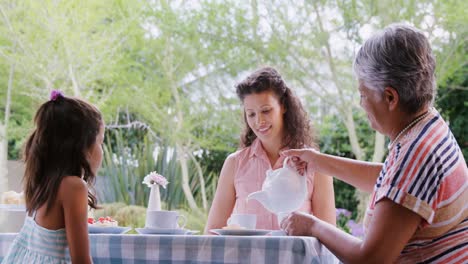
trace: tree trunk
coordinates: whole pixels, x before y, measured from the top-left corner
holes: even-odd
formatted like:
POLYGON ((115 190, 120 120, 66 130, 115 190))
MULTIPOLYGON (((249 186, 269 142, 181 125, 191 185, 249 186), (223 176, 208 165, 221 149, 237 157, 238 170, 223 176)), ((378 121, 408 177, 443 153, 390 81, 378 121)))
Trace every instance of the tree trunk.
POLYGON ((182 175, 182 187, 189 205, 191 209, 198 209, 189 184, 189 178, 187 156, 183 147, 178 143, 177 144, 177 155, 180 162, 182 175))
POLYGON ((2 193, 7 190, 8 183, 7 172, 8 174, 7 161, 7 144, 6 131, 7 127, 3 124, 0 121, 0 193, 2 193))
MULTIPOLYGON (((359 143, 358 137, 356 132, 356 128, 353 116, 353 112, 351 107, 345 106, 343 107, 339 105, 345 103, 340 100, 344 97, 344 95, 340 88, 345 84, 340 83, 337 73, 333 56, 332 57, 331 49, 328 37, 325 43, 326 52, 329 66, 333 82, 337 88, 339 98, 340 99, 336 101, 337 105, 336 104, 337 109, 344 109, 340 111, 344 118, 344 122, 348 135, 349 140, 351 147, 353 153, 358 160, 364 160, 365 156, 363 151, 359 143)), ((368 204, 369 195, 358 190, 357 190, 356 195, 359 201, 358 210, 358 218, 361 219, 361 216, 364 215, 368 204)), ((321 32, 326 33, 322 24, 320 13, 317 4, 313 1, 313 7, 317 16, 318 25, 321 32)))
POLYGON ((15 68, 14 62, 10 67, 10 69, 7 90, 7 94, 5 106, 4 120, 3 125, 0 120, 0 191, 2 191, 3 186, 7 187, 8 183, 7 175, 8 171, 7 165, 8 155, 8 137, 7 132, 10 114, 11 102, 11 93, 13 85, 13 81, 15 68))
POLYGON ((207 205, 207 197, 206 193, 205 184, 204 178, 203 171, 200 165, 196 159, 193 155, 190 155, 192 160, 194 163, 198 173, 200 185, 200 190, 202 197, 202 203, 203 209, 205 209, 206 210, 208 206, 207 205))
MULTIPOLYGON (((8 183, 7 172, 8 174, 7 161, 7 152, 6 145, 7 147, 6 131, 6 127, 0 120, 0 197, 3 192, 7 190, 8 183)), ((6 214, 2 213, 1 215, 0 213, 0 224, 2 225, 8 220, 3 218, 6 214)))
POLYGON ((73 68, 72 64, 69 64, 69 72, 70 78, 72 82, 74 96, 81 97, 81 93, 80 90, 75 74, 73 70, 73 68))
POLYGON ((355 123, 353 118, 352 109, 347 109, 344 114, 345 118, 344 120, 345 126, 348 132, 348 135, 352 150, 353 153, 358 160, 364 160, 364 156, 362 148, 360 147, 356 131, 355 123))
MULTIPOLYGON (((351 110, 345 112, 345 125, 348 132, 348 135, 352 149, 353 154, 355 155, 357 160, 364 160, 364 155, 362 150, 359 144, 352 112, 351 110)), ((356 189, 355 195, 359 202, 357 209, 358 220, 362 220, 367 208, 369 199, 369 194, 356 189)))
POLYGON ((174 77, 174 73, 176 70, 174 66, 175 62, 173 56, 173 48, 170 41, 167 42, 166 55, 162 64, 170 86, 175 103, 176 113, 176 117, 177 121, 174 133, 174 141, 176 145, 177 154, 179 162, 181 167, 182 177, 182 188, 188 203, 191 209, 198 209, 197 205, 190 187, 189 180, 188 163, 187 158, 189 154, 186 153, 186 149, 184 145, 183 133, 184 125, 184 114, 181 100, 177 85, 176 85, 174 77))
MULTIPOLYGON (((0 121, 0 194, 4 192, 8 187, 8 177, 7 179, 8 171, 7 163, 8 157, 8 140, 7 131, 9 118, 10 114, 11 98, 11 93, 13 84, 13 80, 15 68, 15 64, 12 64, 10 68, 8 83, 7 90, 7 95, 5 107, 5 111, 4 115, 5 117, 4 122, 0 121)), ((0 223, 3 223, 3 213, 0 217, 0 223)))
MULTIPOLYGON (((380 133, 376 131, 375 134, 375 140, 374 151, 372 159, 373 162, 382 162, 385 152, 385 136, 380 133)), ((359 201, 358 210, 358 219, 363 219, 369 203, 370 196, 369 194, 364 192, 358 191, 356 195, 359 201)))
POLYGON ((373 154, 372 161, 375 162, 382 162, 385 152, 385 136, 382 134, 376 131, 375 136, 374 152, 373 154))

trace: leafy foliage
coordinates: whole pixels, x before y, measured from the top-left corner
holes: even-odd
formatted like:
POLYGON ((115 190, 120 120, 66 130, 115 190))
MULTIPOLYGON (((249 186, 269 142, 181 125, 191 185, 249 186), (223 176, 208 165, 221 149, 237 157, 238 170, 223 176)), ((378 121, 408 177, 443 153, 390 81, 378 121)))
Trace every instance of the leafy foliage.
POLYGON ((109 131, 106 133, 114 135, 106 137, 106 142, 104 146, 104 155, 102 167, 99 173, 97 190, 102 192, 97 195, 102 198, 102 202, 122 202, 133 205, 138 204, 143 205, 145 201, 145 194, 149 193, 141 183, 145 175, 154 169, 155 163, 152 157, 152 145, 147 136, 144 142, 148 145, 128 145, 122 136, 118 131, 109 131), (115 146, 113 148, 110 139, 114 139, 115 146))
MULTIPOLYGON (((161 199, 166 205, 166 209, 170 210, 185 206, 185 197, 182 191, 180 173, 180 166, 177 160, 177 153, 174 148, 157 141, 147 134, 141 137, 141 141, 130 144, 124 135, 139 134, 121 129, 111 129, 106 132, 107 134, 104 147, 104 157, 102 167, 99 172, 97 189, 98 195, 103 203, 124 202, 125 204, 147 206, 147 203, 150 190, 146 185, 142 184, 144 178, 150 171, 156 171, 160 174, 166 177, 169 182, 166 189, 160 187, 161 199)), ((200 185, 194 164, 190 162, 190 185, 195 197, 199 200, 201 195, 199 191, 200 185)), ((211 184, 210 177, 206 177, 205 181, 211 184)), ((212 174, 211 178, 216 179, 212 174)), ((215 194, 210 192, 211 196, 215 194)))
MULTIPOLYGON (((347 132, 343 123, 338 115, 331 114, 325 116, 318 127, 320 140, 319 141, 321 152, 347 158, 356 158, 353 153, 350 146, 347 132)), ((374 138, 369 136, 374 134, 374 132, 370 127, 366 117, 364 115, 364 111, 356 109, 353 113, 353 116, 356 121, 357 128, 356 129, 359 141, 365 151, 365 160, 371 159, 374 146, 374 138)))
POLYGON ((351 212, 348 210, 341 208, 337 208, 336 211, 336 223, 339 228, 348 233, 351 233, 351 231, 348 225, 347 224, 351 217, 351 212))
POLYGON ((359 203, 355 193, 355 189, 353 186, 349 185, 346 183, 336 179, 335 180, 334 178, 333 183, 335 194, 335 204, 336 208, 342 208, 346 209, 352 213, 351 219, 356 219, 357 215, 357 207, 359 203))
MULTIPOLYGON (((127 204, 144 206, 149 190, 141 184, 142 178, 153 169, 169 178, 168 190, 162 189, 162 197, 168 208, 186 208, 187 202, 181 189, 182 182, 180 160, 193 155, 196 159, 187 158, 189 188, 198 204, 202 202, 202 184, 197 174, 196 161, 200 164, 205 183, 207 200, 212 200, 220 169, 227 154, 236 150, 241 120, 241 107, 234 93, 233 84, 255 68, 268 64, 279 69, 287 82, 301 98, 317 124, 321 135, 320 145, 323 152, 340 156, 370 160, 374 147, 373 133, 357 103, 356 82, 352 76, 352 60, 357 49, 370 33, 393 22, 405 21, 423 29, 430 38, 438 59, 437 73, 441 87, 437 104, 450 125, 466 156, 466 108, 466 71, 467 1, 385 0, 301 1, 292 3, 279 0, 267 1, 202 1, 198 4, 188 4, 184 1, 138 1, 104 0, 63 1, 5 0, 0 3, 0 126, 3 122, 9 69, 15 66, 11 104, 11 114, 8 126, 8 158, 19 158, 21 146, 33 125, 31 120, 38 105, 46 100, 50 89, 59 88, 69 95, 80 96, 94 103, 102 110, 106 124, 140 120, 155 130, 151 137, 146 130, 114 130, 107 133, 104 164, 99 179, 102 200, 108 202, 121 201, 127 204), (346 122, 353 122, 357 138, 352 137, 346 122), (115 113, 130 112, 127 116, 118 114, 114 123, 115 113), (153 158, 155 148, 158 159, 153 158), (453 86, 465 88, 452 90, 453 86)), ((353 210, 356 201, 349 186, 335 182, 337 206, 353 210)))
POLYGON ((440 87, 438 91, 438 96, 436 99, 436 106, 442 110, 440 110, 442 115, 449 124, 450 128, 462 150, 465 160, 468 160, 468 86, 468 65, 466 65, 452 77, 445 86, 440 87))
MULTIPOLYGON (((318 127, 320 136, 320 140, 319 140, 321 152, 337 156, 351 158, 355 158, 351 148, 346 130, 342 122, 339 121, 339 117, 336 115, 327 115, 318 127)), ((354 187, 334 178, 335 204, 337 208, 343 208, 353 213, 352 214, 351 218, 356 219, 357 213, 357 209, 359 202, 356 195, 356 191, 354 187)), ((365 151, 366 160, 371 157, 374 143, 373 138, 368 136, 374 134, 365 118, 362 111, 355 111, 354 115, 358 125, 357 129, 359 140, 365 151)))

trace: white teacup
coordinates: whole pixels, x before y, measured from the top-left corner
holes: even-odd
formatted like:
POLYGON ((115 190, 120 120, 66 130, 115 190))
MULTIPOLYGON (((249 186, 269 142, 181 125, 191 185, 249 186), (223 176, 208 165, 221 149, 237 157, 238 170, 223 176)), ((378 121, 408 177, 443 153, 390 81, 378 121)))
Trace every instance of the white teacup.
POLYGON ((167 211, 161 210, 163 211, 147 211, 145 227, 150 228, 162 228, 169 229, 184 228, 186 224, 186 219, 184 215, 178 215, 180 214, 176 211, 167 211), (183 220, 181 224, 179 224, 179 219, 183 220))
POLYGON ((279 225, 281 225, 282 221, 289 216, 290 213, 282 212, 281 212, 277 213, 278 226, 279 225))
POLYGON ((229 218, 227 222, 228 226, 231 225, 238 225, 244 228, 249 229, 255 229, 256 227, 256 215, 254 214, 232 214, 230 218, 229 218))

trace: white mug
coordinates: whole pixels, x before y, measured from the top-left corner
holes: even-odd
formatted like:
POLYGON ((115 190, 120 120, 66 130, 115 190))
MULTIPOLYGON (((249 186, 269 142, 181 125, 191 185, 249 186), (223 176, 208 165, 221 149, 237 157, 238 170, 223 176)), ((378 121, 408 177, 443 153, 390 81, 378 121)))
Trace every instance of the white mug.
POLYGON ((180 214, 176 211, 167 211, 163 210, 159 211, 155 211, 151 210, 152 211, 147 211, 145 228, 146 227, 151 228, 162 228, 169 229, 184 228, 186 224, 186 219, 184 215, 178 215, 180 214), (179 219, 183 220, 182 224, 179 225, 179 219))
POLYGON ((230 218, 229 218, 227 222, 228 226, 231 225, 238 225, 247 229, 255 229, 256 227, 256 215, 254 214, 232 214, 230 218))

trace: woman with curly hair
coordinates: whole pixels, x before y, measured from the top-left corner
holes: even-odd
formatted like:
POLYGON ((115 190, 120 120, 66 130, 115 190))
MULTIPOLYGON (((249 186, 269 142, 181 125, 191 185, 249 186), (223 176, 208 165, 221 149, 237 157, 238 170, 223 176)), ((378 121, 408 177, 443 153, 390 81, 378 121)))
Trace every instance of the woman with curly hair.
MULTIPOLYGON (((241 137, 241 149, 229 155, 224 163, 219 180, 217 190, 211 207, 205 232, 226 226, 227 220, 232 213, 245 214, 255 214, 257 218, 256 228, 261 229, 279 230, 279 224, 276 215, 265 209, 258 201, 245 199, 249 194, 260 190, 265 179, 267 170, 281 168, 285 157, 280 151, 288 149, 316 147, 309 119, 299 100, 285 83, 279 73, 274 68, 266 67, 254 72, 243 81, 236 85, 236 92, 243 105, 244 111, 245 129, 241 137)), ((307 180, 308 193, 307 199, 300 210, 314 215, 327 222, 335 225, 335 212, 334 195, 332 178, 318 173, 313 173, 307 169, 307 164, 303 163, 300 172, 307 180)))

